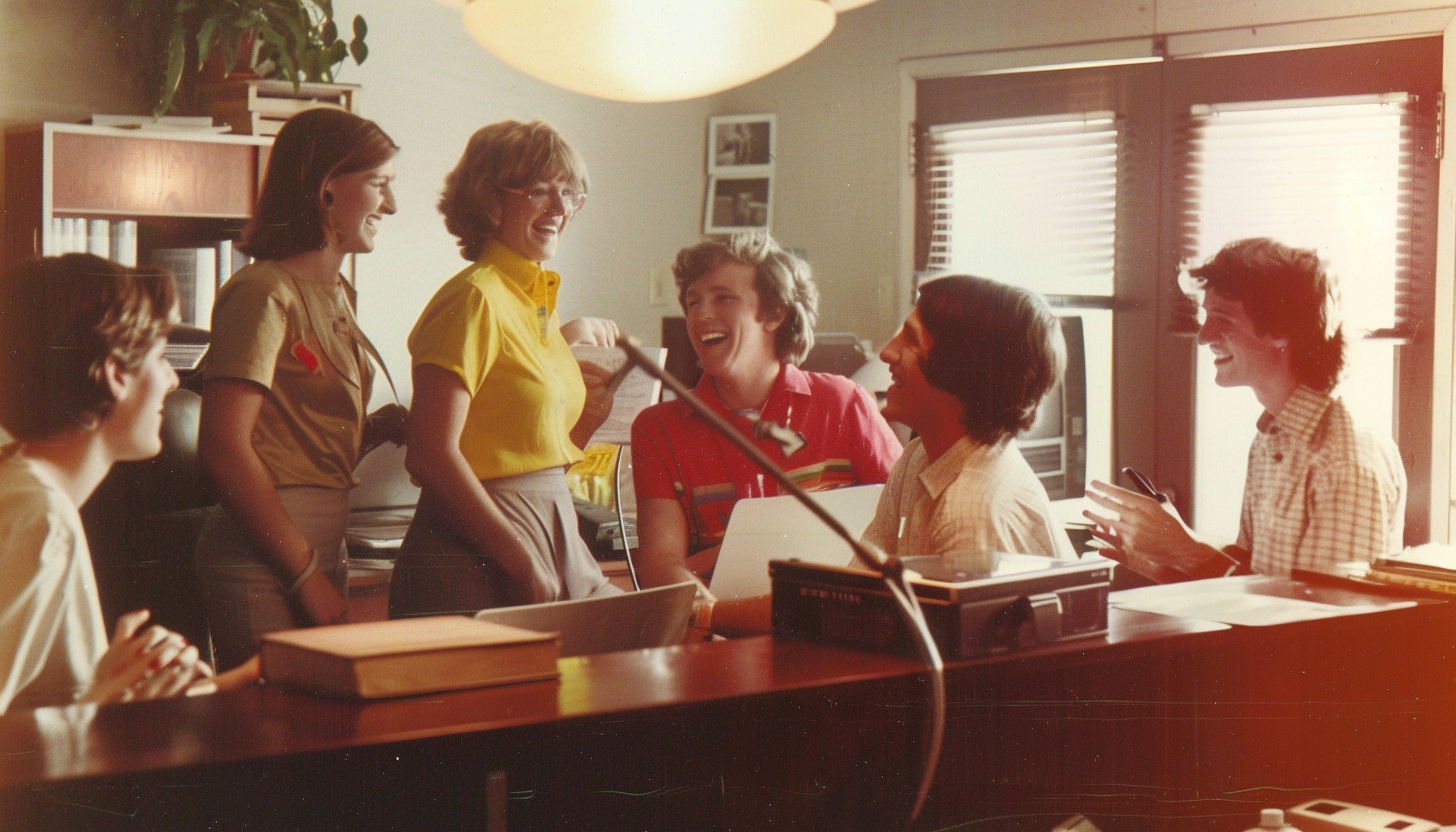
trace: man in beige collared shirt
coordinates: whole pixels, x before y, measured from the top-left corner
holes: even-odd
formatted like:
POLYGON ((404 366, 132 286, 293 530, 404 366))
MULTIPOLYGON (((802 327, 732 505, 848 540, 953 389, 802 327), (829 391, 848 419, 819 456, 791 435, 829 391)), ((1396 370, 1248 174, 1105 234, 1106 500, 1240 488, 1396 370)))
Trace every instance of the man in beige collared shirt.
POLYGON ((963 568, 988 569, 993 552, 1016 552, 1071 559, 1076 555, 1063 529, 1051 517, 1048 495, 1012 440, 1033 422, 1038 404, 1060 377, 1066 359, 1059 322, 1043 299, 1029 291, 977 277, 948 276, 924 283, 915 309, 881 355, 892 373, 883 416, 910 426, 917 433, 891 473, 863 540, 890 554, 954 557, 963 568))
MULTIPOLYGON (((1075 559, 1076 554, 1065 532, 1052 517, 1047 493, 1012 441, 1015 435, 1033 423, 1039 403, 1061 376, 1066 361, 1060 323, 1044 300, 1033 292, 983 278, 957 275, 938 278, 921 285, 918 305, 879 357, 889 365, 892 383, 886 394, 884 418, 906 424, 918 434, 893 467, 862 541, 895 556, 931 555, 952 558, 963 569, 987 571, 996 551, 1075 559)), ((768 595, 700 604, 695 611, 695 627, 718 635, 739 636, 770 631, 771 599, 768 595)))

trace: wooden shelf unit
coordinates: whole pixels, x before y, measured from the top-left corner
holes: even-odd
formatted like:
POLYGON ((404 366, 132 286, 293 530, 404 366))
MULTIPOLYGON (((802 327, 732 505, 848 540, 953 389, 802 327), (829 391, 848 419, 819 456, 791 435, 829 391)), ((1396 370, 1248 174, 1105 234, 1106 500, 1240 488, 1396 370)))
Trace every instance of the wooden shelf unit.
POLYGON ((250 216, 266 166, 272 139, 268 137, 207 133, 144 131, 74 124, 46 123, 7 131, 5 138, 5 212, 4 261, 7 267, 38 257, 56 253, 47 233, 53 218, 85 217, 89 219, 136 220, 146 231, 138 233, 143 247, 137 262, 146 262, 146 247, 213 243, 234 236, 250 216))

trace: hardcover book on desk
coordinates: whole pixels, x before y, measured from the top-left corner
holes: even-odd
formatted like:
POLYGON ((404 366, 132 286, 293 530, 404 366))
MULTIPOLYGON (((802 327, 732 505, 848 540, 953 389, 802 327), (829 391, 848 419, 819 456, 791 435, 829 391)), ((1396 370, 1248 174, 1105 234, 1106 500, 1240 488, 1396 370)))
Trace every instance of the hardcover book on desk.
POLYGON ((261 653, 263 679, 330 694, 371 699, 557 678, 558 636, 457 616, 435 616, 283 631, 264 635, 261 653))

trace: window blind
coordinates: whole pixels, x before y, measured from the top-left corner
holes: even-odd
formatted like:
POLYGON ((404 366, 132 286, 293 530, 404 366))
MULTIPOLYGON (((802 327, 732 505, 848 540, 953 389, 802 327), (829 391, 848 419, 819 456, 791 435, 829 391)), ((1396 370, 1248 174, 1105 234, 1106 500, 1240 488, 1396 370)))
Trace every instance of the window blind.
MULTIPOLYGON (((1419 111, 1416 97, 1403 92, 1382 94, 1193 106, 1181 137, 1184 192, 1180 225, 1185 259, 1198 264, 1232 240, 1268 236, 1288 244, 1317 250, 1338 282, 1347 335, 1409 339, 1426 319, 1430 277, 1412 265, 1429 261, 1419 249, 1431 245, 1429 222, 1416 207, 1433 184, 1428 122, 1419 111)), ((1190 321, 1175 321, 1175 328, 1189 328, 1190 321)))
POLYGON ((1052 296, 1109 296, 1113 293, 1118 159, 1117 116, 1104 111, 1038 117, 992 120, 932 126, 922 135, 922 218, 929 232, 923 243, 922 271, 931 274, 952 271, 976 274, 1012 283, 1052 296))

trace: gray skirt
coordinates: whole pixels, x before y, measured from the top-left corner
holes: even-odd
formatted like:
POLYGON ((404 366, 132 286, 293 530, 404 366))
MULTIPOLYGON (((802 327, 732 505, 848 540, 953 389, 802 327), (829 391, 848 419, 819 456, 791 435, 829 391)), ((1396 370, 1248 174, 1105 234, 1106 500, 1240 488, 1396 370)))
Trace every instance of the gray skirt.
POLYGON ((533 557, 534 586, 524 586, 510 579, 489 553, 478 552, 458 537, 444 520, 446 510, 439 498, 424 489, 392 574, 390 600, 390 618, 435 614, 470 613, 485 608, 581 598, 622 591, 608 582, 579 533, 574 506, 562 468, 552 468, 530 473, 482 481, 483 486, 509 520, 533 557))
MULTIPOLYGON (((197 584, 204 603, 219 671, 242 663, 257 652, 262 634, 312 625, 296 599, 289 595, 276 569, 254 544, 252 538, 223 507, 215 507, 201 530, 194 561, 197 584)), ((318 571, 326 575, 348 602, 348 562, 344 536, 348 515, 348 491, 343 489, 296 486, 277 489, 286 512, 318 555, 318 571)))

